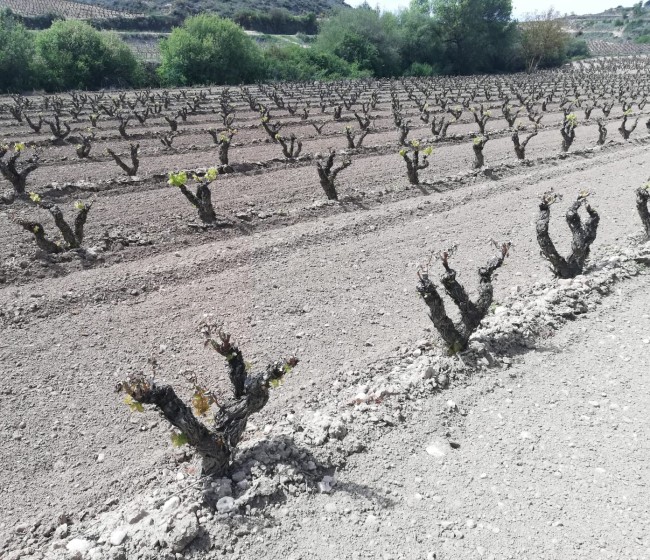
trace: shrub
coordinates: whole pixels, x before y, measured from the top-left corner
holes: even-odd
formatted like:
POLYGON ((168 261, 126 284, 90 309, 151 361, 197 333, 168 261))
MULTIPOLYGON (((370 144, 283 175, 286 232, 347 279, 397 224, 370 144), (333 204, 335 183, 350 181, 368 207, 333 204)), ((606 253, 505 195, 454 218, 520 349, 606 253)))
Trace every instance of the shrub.
POLYGON ((427 77, 435 75, 434 67, 429 64, 420 62, 413 62, 406 70, 404 73, 405 76, 423 77, 427 77))
POLYGON ((80 159, 84 159, 90 157, 90 152, 92 148, 92 143, 95 137, 95 132, 90 130, 90 134, 79 133, 79 142, 75 148, 77 155, 80 159))
POLYGON ((278 133, 275 138, 281 146, 284 157, 288 159, 293 159, 297 158, 300 154, 302 150, 302 142, 294 135, 296 134, 291 133, 288 138, 284 137, 278 133))
POLYGON ((139 166, 139 143, 130 143, 130 153, 131 165, 129 165, 123 161, 123 159, 110 148, 106 150, 107 154, 111 156, 119 167, 130 177, 136 176, 139 166))
POLYGON ((536 126, 533 131, 521 141, 519 137, 519 129, 515 128, 511 136, 511 137, 516 155, 519 160, 525 160, 526 156, 525 155, 526 147, 529 141, 538 134, 538 130, 536 126))
POLYGON ((35 42, 36 48, 35 68, 37 81, 47 90, 86 89, 96 89, 109 86, 137 85, 142 77, 141 68, 130 49, 113 33, 96 31, 89 24, 79 21, 56 21, 50 29, 37 33, 35 42))
POLYGON ((235 129, 229 129, 219 133, 215 128, 210 128, 208 132, 212 138, 214 143, 219 147, 219 157, 221 165, 227 167, 229 164, 229 150, 231 145, 232 139, 237 132, 235 129))
POLYGON ((27 88, 32 82, 30 71, 35 48, 33 37, 10 13, 0 10, 0 91, 17 91, 27 88))
POLYGON ((366 4, 358 8, 341 10, 323 22, 316 43, 317 48, 333 53, 350 63, 357 64, 360 69, 371 71, 375 77, 384 77, 398 75, 401 71, 401 57, 399 52, 398 31, 394 15, 387 13, 382 14, 366 4))
POLYGON ((562 125, 561 130, 560 128, 562 139, 561 148, 562 152, 567 152, 575 139, 575 129, 578 124, 578 118, 574 113, 570 113, 565 115, 562 125))
POLYGON ((268 12, 264 12, 252 10, 243 10, 235 14, 233 20, 244 28, 270 34, 296 34, 300 32, 315 36, 318 30, 316 14, 310 13, 298 16, 293 15, 284 9, 278 8, 273 8, 268 12))
POLYGON ((483 167, 485 163, 484 157, 483 150, 485 146, 490 139, 489 135, 479 135, 473 139, 472 147, 474 152, 475 157, 474 168, 479 169, 483 167))
POLYGON ((221 84, 238 84, 244 82, 250 83, 263 77, 263 59, 259 48, 240 26, 230 21, 217 16, 204 14, 186 19, 182 27, 174 29, 168 39, 163 40, 160 45, 162 62, 158 72, 164 83, 171 85, 181 85, 202 83, 221 84))
POLYGON ((71 129, 68 123, 64 121, 62 122, 58 114, 53 115, 53 120, 43 119, 43 123, 48 125, 52 133, 51 141, 56 144, 63 144, 65 139, 70 135, 71 129))
POLYGON ((288 45, 284 46, 274 45, 264 51, 265 73, 267 78, 273 80, 293 81, 318 80, 334 80, 348 77, 353 78, 369 76, 371 72, 360 70, 357 64, 349 62, 331 52, 316 48, 304 48, 297 45, 288 45))
POLYGON ((329 201, 330 200, 338 200, 338 194, 336 188, 335 181, 338 174, 353 163, 349 158, 344 158, 340 166, 333 168, 336 151, 331 149, 329 155, 324 164, 321 162, 317 162, 317 170, 319 177, 320 183, 329 201))
MULTIPOLYGON (((486 111, 484 105, 480 103, 480 107, 474 107, 469 109, 475 121, 479 128, 480 135, 485 135, 485 128, 488 121, 492 115, 490 110, 486 111)), ((460 117, 456 117, 457 119, 460 117)))
POLYGON ((590 56, 589 48, 587 42, 582 39, 572 38, 568 43, 566 47, 566 58, 570 59, 576 59, 585 58, 590 56))
POLYGON ((597 145, 604 145, 608 132, 606 124, 603 120, 602 118, 598 118, 597 121, 599 136, 597 141, 597 145))
POLYGON ((637 209, 643 225, 646 237, 650 239, 650 212, 648 208, 648 204, 650 200, 650 181, 645 185, 637 189, 636 194, 636 201, 637 209))
POLYGON ((641 117, 637 116, 634 122, 628 129, 627 126, 627 122, 632 113, 629 109, 623 114, 623 120, 618 130, 623 138, 624 140, 628 140, 633 131, 635 130, 640 118, 641 117))
POLYGON ((420 142, 416 140, 410 141, 411 153, 405 147, 399 151, 399 155, 404 159, 407 167, 407 174, 410 184, 417 185, 419 184, 419 179, 418 172, 428 167, 429 165, 428 157, 432 152, 432 147, 427 147, 420 151, 420 142), (422 161, 420 161, 420 152, 422 152, 422 161))
POLYGON ((13 193, 7 198, 1 199, 6 202, 11 202, 16 196, 21 197, 25 197, 25 192, 27 177, 39 166, 38 162, 39 156, 37 153, 26 159, 21 166, 20 160, 26 145, 22 143, 18 143, 14 145, 13 153, 5 160, 3 159, 6 154, 10 152, 9 147, 5 145, 0 147, 0 174, 13 186, 13 193))
POLYGON ((363 142, 365 138, 369 132, 369 128, 364 128, 358 131, 354 129, 349 125, 345 125, 344 131, 347 141, 347 147, 350 149, 356 149, 361 148, 363 142))

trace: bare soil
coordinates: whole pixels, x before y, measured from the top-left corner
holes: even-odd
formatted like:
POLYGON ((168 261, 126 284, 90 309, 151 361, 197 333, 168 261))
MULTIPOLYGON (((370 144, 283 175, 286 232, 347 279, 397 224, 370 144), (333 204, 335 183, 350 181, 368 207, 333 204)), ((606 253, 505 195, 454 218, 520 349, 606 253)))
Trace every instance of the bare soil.
MULTIPOLYGON (((75 198, 95 198, 87 228, 87 246, 102 248, 105 231, 138 237, 143 243, 98 250, 98 259, 50 259, 37 253, 31 236, 10 220, 15 215, 38 215, 49 230, 48 213, 21 202, 0 209, 0 370, 3 382, 0 392, 0 511, 0 556, 24 542, 22 528, 68 516, 76 523, 93 518, 108 500, 124 501, 160 484, 162 473, 178 468, 167 425, 155 413, 131 414, 114 387, 130 373, 143 370, 153 355, 161 366, 159 376, 189 397, 191 375, 226 395, 225 369, 216 355, 204 348, 197 327, 206 314, 223 322, 255 368, 294 353, 302 363, 277 391, 249 433, 258 438, 265 424, 314 408, 368 367, 422 338, 436 339, 415 287, 417 268, 435 252, 458 244, 453 265, 470 288, 476 285, 476 269, 493 254, 492 240, 514 242, 513 252, 495 280, 495 300, 500 301, 517 286, 529 287, 552 276, 537 247, 534 226, 539 195, 552 189, 566 198, 553 208, 552 235, 562 252, 568 252, 571 239, 562 214, 569 201, 586 188, 602 218, 593 254, 599 256, 641 230, 634 206, 634 190, 648 179, 648 136, 641 124, 628 143, 620 140, 612 123, 609 145, 593 151, 598 129, 591 123, 579 127, 572 154, 560 157, 557 106, 542 123, 549 125, 528 146, 530 165, 517 162, 508 133, 496 134, 484 150, 491 173, 473 173, 471 139, 437 142, 421 187, 409 186, 385 105, 382 131, 366 137, 366 150, 338 177, 342 202, 325 203, 313 161, 278 162, 279 147, 265 142, 259 128, 242 128, 232 149, 232 162, 265 161, 262 171, 221 175, 212 187, 216 212, 231 219, 232 227, 203 231, 190 226, 196 214, 179 192, 166 184, 166 170, 212 166, 216 155, 207 135, 187 133, 177 139, 180 153, 163 153, 154 137, 142 142, 143 158, 138 181, 121 182, 115 165, 100 154, 118 141, 97 142, 97 160, 78 163, 70 146, 46 148, 43 165, 30 178, 30 184, 49 197, 48 185, 77 184, 56 199, 68 212, 75 198)), ((546 347, 524 354, 507 374, 473 379, 422 405, 416 423, 391 430, 337 473, 340 484, 336 494, 299 497, 278 512, 279 524, 262 537, 246 539, 233 558, 518 558, 650 558, 647 425, 649 301, 646 275, 625 284, 598 312, 559 331, 546 347), (430 440, 449 433, 461 446, 438 461, 423 451, 430 440), (440 417, 448 398, 455 401, 464 414, 440 417), (370 487, 366 496, 344 492, 346 488, 370 487)), ((331 124, 332 137, 306 139, 302 150, 311 155, 344 145, 340 122, 331 124)), ((449 134, 467 135, 476 127, 465 120, 449 128, 449 134)), ((0 135, 18 141, 26 129, 5 128, 0 135)), ((418 128, 411 137, 430 138, 430 131, 418 128)), ((487 127, 503 131, 507 123, 495 120, 487 127)), ((297 122, 291 131, 314 133, 297 122)))

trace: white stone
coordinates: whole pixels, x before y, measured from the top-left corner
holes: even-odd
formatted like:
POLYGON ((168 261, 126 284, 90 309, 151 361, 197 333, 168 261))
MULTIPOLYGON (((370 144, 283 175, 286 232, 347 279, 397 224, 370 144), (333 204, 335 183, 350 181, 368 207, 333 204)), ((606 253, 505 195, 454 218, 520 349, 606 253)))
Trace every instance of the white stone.
POLYGON ((179 507, 180 503, 180 498, 177 496, 173 496, 165 502, 162 508, 162 514, 169 514, 175 511, 179 507))
POLYGON ((445 450, 440 444, 436 443, 432 443, 426 447, 426 452, 430 455, 436 458, 443 458, 446 454, 445 450))
POLYGON ((174 526, 169 536, 169 545, 172 552, 179 553, 181 552, 199 535, 200 529, 196 516, 193 513, 175 521, 174 526))
POLYGON ((105 557, 103 548, 101 547, 95 547, 88 551, 88 558, 91 560, 101 560, 105 557))
POLYGON ((346 427, 342 421, 338 419, 334 419, 328 429, 329 436, 333 438, 338 440, 342 440, 346 436, 348 431, 346 427))
POLYGON ((335 479, 330 476, 324 476, 322 480, 318 484, 319 491, 322 493, 331 493, 333 490, 333 486, 335 483, 335 479))
POLYGON ((109 538, 109 543, 114 546, 120 546, 125 539, 127 535, 127 530, 122 527, 114 530, 111 534, 109 538))
POLYGON ((62 539, 66 538, 68 536, 69 532, 69 528, 67 523, 63 523, 57 527, 54 533, 54 538, 55 540, 62 539))
POLYGON ((79 553, 83 554, 84 553, 92 548, 93 543, 87 539, 79 538, 74 538, 67 543, 66 548, 68 551, 74 554, 79 553))

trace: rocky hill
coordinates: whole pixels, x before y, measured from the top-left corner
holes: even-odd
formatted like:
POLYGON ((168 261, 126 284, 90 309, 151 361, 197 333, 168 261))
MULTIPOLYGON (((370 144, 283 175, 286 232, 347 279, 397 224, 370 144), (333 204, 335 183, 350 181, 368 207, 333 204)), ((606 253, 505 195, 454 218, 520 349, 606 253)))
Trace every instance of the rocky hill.
POLYGON ((566 27, 589 41, 604 41, 612 43, 629 43, 639 45, 650 44, 650 4, 646 3, 645 7, 641 5, 625 8, 621 6, 607 10, 599 14, 579 15, 581 16, 571 15, 566 17, 566 27))

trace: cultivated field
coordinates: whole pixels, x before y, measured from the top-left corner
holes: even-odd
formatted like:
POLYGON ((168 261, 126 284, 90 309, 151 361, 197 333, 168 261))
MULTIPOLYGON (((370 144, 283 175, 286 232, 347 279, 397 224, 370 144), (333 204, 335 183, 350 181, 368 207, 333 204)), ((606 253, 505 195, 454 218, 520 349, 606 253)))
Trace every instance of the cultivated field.
POLYGON ((52 14, 69 19, 96 19, 129 18, 135 17, 141 14, 132 14, 127 12, 111 10, 100 6, 93 5, 67 0, 0 0, 0 8, 6 8, 10 9, 15 13, 24 16, 38 16, 52 14))
POLYGON ((588 43, 589 52, 591 56, 599 57, 606 56, 621 56, 646 54, 650 53, 650 45, 644 44, 638 44, 630 42, 622 43, 617 43, 612 41, 598 40, 589 40, 588 43))
MULTIPOLYGON (((8 558, 171 558, 178 557, 297 558, 648 558, 647 444, 627 445, 647 440, 647 329, 649 317, 646 269, 616 271, 579 312, 562 312, 527 342, 496 350, 474 371, 469 357, 443 358, 444 350, 416 290, 418 268, 436 253, 456 245, 452 263, 474 293, 476 272, 495 251, 491 240, 514 244, 495 281, 496 322, 515 315, 526 303, 573 284, 555 280, 540 254, 534 232, 540 194, 551 190, 566 198, 553 207, 551 234, 563 254, 572 242, 562 213, 582 190, 602 217, 591 258, 596 261, 633 246, 641 231, 633 193, 648 180, 649 106, 648 58, 600 60, 537 75, 310 83, 0 98, 0 144, 7 144, 4 162, 19 148, 18 165, 38 164, 26 179, 25 198, 2 182, 6 204, 0 206, 0 357, 1 508, 0 553, 8 558), (187 488, 198 474, 169 442, 169 426, 156 412, 131 413, 114 387, 155 358, 159 376, 189 398, 195 377, 225 398, 229 389, 219 356, 205 348, 197 327, 207 316, 223 323, 255 369, 294 353, 302 361, 247 428, 247 445, 281 436, 289 425, 299 464, 288 479, 271 450, 242 467, 249 482, 232 486, 235 499, 255 488, 255 499, 239 509, 204 514, 187 488), (168 548, 163 537, 146 540, 125 511, 142 505, 148 492, 166 504, 174 488, 197 531, 168 548), (455 360, 452 386, 424 374, 405 389, 371 394, 378 382, 423 360, 455 360), (81 247, 66 251, 49 209, 55 203, 69 220, 90 206, 81 247), (209 184, 215 216, 204 220, 167 176, 186 170, 183 186, 191 193, 209 184), (334 402, 341 401, 347 436, 306 437, 324 409, 333 417, 334 402), (352 162, 335 177, 335 197, 326 197, 315 164, 324 164, 330 149, 336 150, 335 165, 352 162), (128 528, 117 545, 100 531, 114 512, 128 528), (414 181, 407 174, 405 158, 423 157, 427 146, 434 148, 414 181), (333 495, 315 491, 326 473, 341 480, 333 495), (59 246, 36 248, 34 222, 59 246), (532 133, 522 160, 514 152, 512 135, 516 128, 521 143, 532 133), (136 153, 137 169, 125 174, 107 148, 129 168, 136 153), (264 475, 275 482, 273 493, 260 490, 264 475), (441 453, 431 439, 459 445, 441 453), (573 449, 557 443, 567 433, 575 440, 573 449), (624 518, 628 524, 622 534, 609 526, 624 518), (208 182, 213 166, 220 176, 208 182)), ((529 316, 512 327, 525 332, 529 316)))

